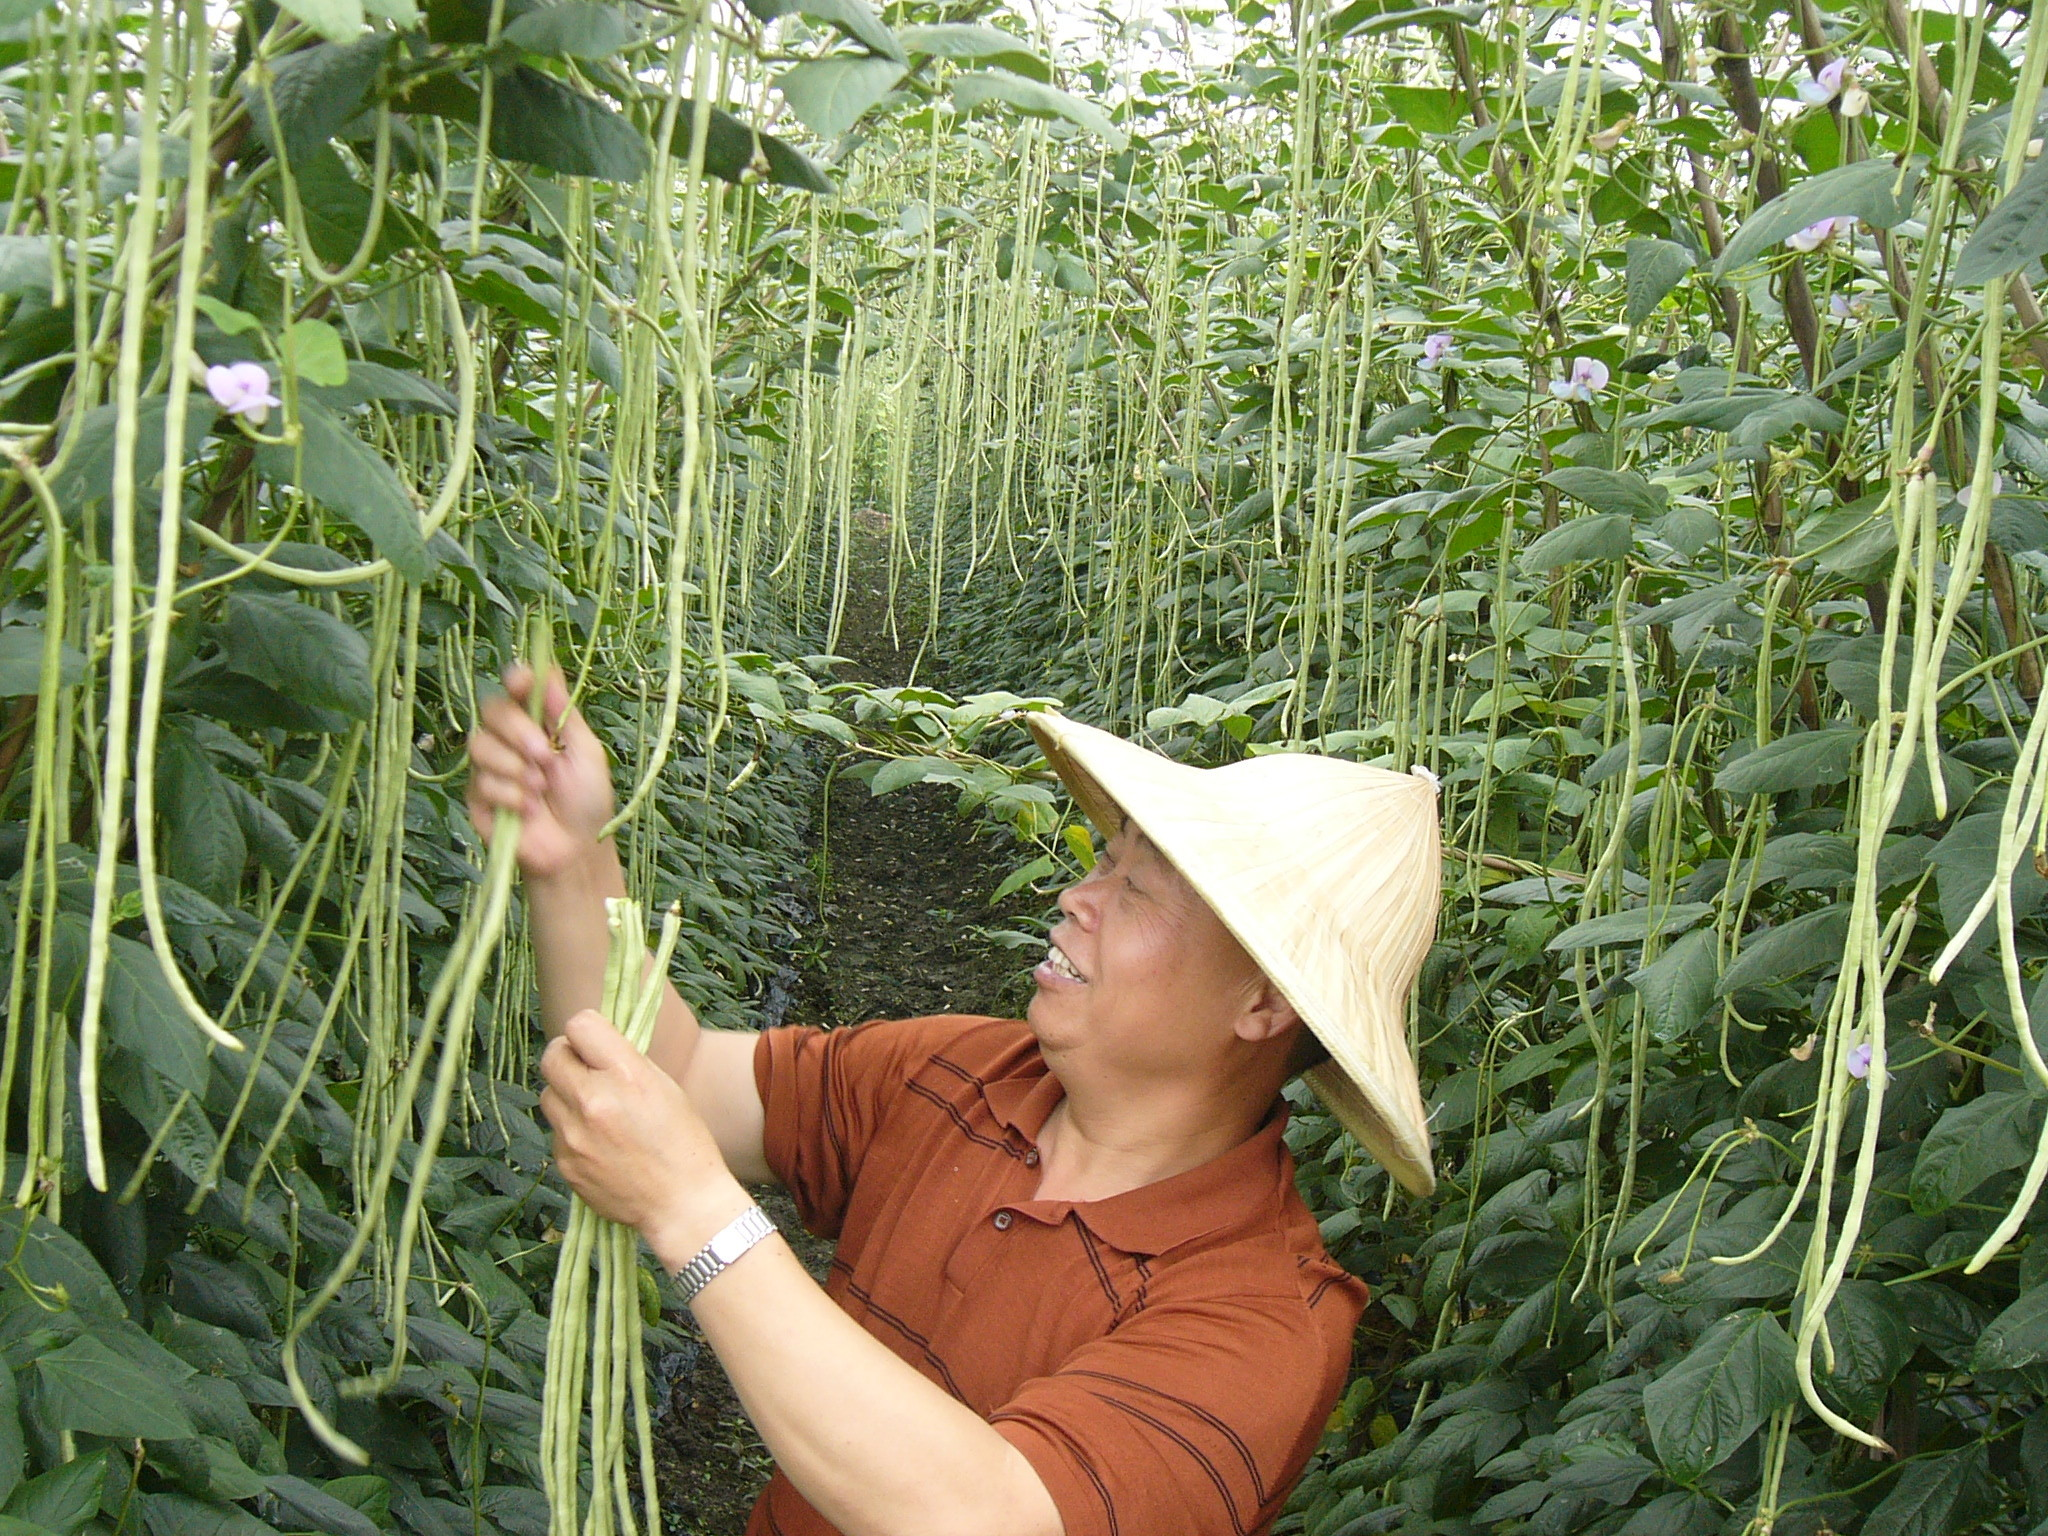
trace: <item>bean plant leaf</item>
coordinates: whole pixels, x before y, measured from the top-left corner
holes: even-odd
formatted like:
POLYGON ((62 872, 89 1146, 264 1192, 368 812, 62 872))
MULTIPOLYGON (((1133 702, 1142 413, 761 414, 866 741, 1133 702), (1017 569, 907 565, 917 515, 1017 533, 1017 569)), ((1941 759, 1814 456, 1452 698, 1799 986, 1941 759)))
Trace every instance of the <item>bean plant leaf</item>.
POLYGON ((1572 518, 1549 530, 1530 543, 1523 551, 1518 562, 1522 571, 1532 573, 1553 570, 1572 562, 1618 559, 1626 555, 1633 542, 1634 522, 1624 513, 1612 512, 1572 518))
POLYGON ((1953 279, 1959 285, 1976 286, 1997 277, 2022 270, 2048 251, 2048 155, 2030 162, 2010 192, 1984 215, 1956 260, 1953 279))
POLYGON ((1725 794, 1738 797, 1759 794, 1777 794, 1793 789, 1831 785, 1846 778, 1863 733, 1854 727, 1831 727, 1788 735, 1724 764, 1715 774, 1714 787, 1725 794))
POLYGON ((296 453, 289 444, 266 444, 256 451, 257 468, 274 483, 297 484, 309 495, 356 526, 406 580, 417 583, 429 579, 437 566, 421 533, 419 512, 389 463, 331 413, 315 403, 302 402, 303 440, 296 453))
POLYGON ((1920 177, 1917 167, 1898 168, 1889 159, 1873 157, 1808 177, 1758 209, 1729 240, 1714 268, 1715 277, 1736 271, 1780 245, 1784 239, 1825 218, 1852 217, 1875 229, 1892 229, 1910 216, 1920 177))
POLYGON ((154 1068, 166 1081, 179 1088, 203 1094, 209 1074, 205 1042, 187 1016, 164 975, 155 951, 134 940, 118 934, 109 936, 103 1013, 112 1040, 154 1068))
POLYGON ((846 133, 863 114, 890 92, 907 71, 902 63, 883 56, 839 54, 803 62, 776 78, 775 83, 799 118, 822 140, 834 140, 846 133))
POLYGON ((238 593, 230 599, 221 629, 222 653, 234 669, 306 704, 336 711, 356 719, 368 719, 374 704, 374 687, 370 673, 368 644, 360 632, 324 609, 291 597, 238 593))
POLYGON ((278 1473, 267 1479, 268 1491, 286 1518, 280 1523, 293 1530, 317 1530, 331 1536, 379 1536, 379 1527, 370 1517, 326 1491, 295 1475, 278 1473))
POLYGON ((308 384, 331 387, 344 385, 348 380, 349 363, 338 332, 331 326, 319 320, 301 320, 286 328, 280 339, 280 351, 288 369, 308 384))
POLYGON ((640 40, 641 34, 629 15, 617 7, 592 0, 566 0, 562 3, 538 6, 506 24, 500 35, 502 42, 530 53, 551 57, 601 59, 617 54, 640 40))
MULTIPOLYGON (((22 623, 0 627, 0 698, 39 692, 45 647, 45 629, 39 624, 22 623)), ((73 647, 60 643, 58 650, 58 679, 60 687, 75 684, 83 674, 85 657, 73 647)))
POLYGON ((490 135, 492 153, 566 175, 622 182, 637 182, 647 171, 648 153, 645 137, 633 124, 609 106, 530 66, 520 65, 496 77, 490 135))
POLYGON ((905 55, 896 35, 884 22, 867 0, 798 0, 793 9, 810 18, 825 21, 876 55, 904 62, 905 55))
POLYGON ((120 1438, 190 1439, 197 1431, 170 1386, 90 1334, 84 1334, 60 1348, 38 1356, 35 1366, 43 1410, 53 1424, 65 1429, 120 1438))
POLYGON ((1049 84, 1050 69, 1025 40, 991 25, 958 22, 908 26, 898 29, 897 37, 906 50, 961 61, 972 61, 1004 69, 1049 84))
POLYGON ((1098 136, 1120 152, 1129 145, 1129 134, 1115 125, 1101 107, 1082 97, 998 68, 963 73, 952 82, 955 101, 962 109, 970 111, 993 101, 1002 101, 1030 115, 1047 118, 1062 118, 1098 136))
MULTIPOLYGON (((773 183, 828 196, 837 189, 833 181, 815 162, 784 140, 761 132, 722 108, 709 108, 703 170, 728 182, 742 182, 753 171, 773 183)), ((671 151, 680 165, 690 162, 696 119, 695 104, 686 98, 679 106, 671 151)))
POLYGON ((1640 237, 1628 241, 1625 251, 1626 319, 1630 325, 1638 325, 1649 316, 1695 265, 1695 257, 1688 248, 1671 241, 1648 237, 1640 237))
POLYGON ((2014 1370, 2048 1360, 2048 1284, 2039 1284, 2028 1291, 1996 1317, 1978 1342, 1971 1361, 1972 1371, 2014 1370))
POLYGON ((1552 938, 1545 947, 1552 952, 1565 952, 1617 943, 1639 943, 1652 934, 1672 934, 1688 928, 1713 911, 1711 905, 1704 903, 1680 903, 1658 908, 1643 907, 1593 917, 1574 924, 1552 938))
POLYGON ((50 1532, 70 1533, 99 1513, 109 1454, 104 1449, 64 1462, 15 1488, 6 1500, 5 1513, 10 1517, 50 1532))
POLYGON ((1815 1373, 1829 1394, 1860 1417, 1875 1415, 1891 1382, 1912 1356, 1915 1346, 1912 1325, 1904 1306, 1892 1289, 1873 1280, 1845 1279, 1827 1313, 1828 1338, 1833 1350, 1833 1370, 1817 1355, 1815 1373))
MULTIPOLYGON (((338 133, 363 107, 394 39, 391 33, 377 32, 349 42, 325 42, 291 53, 271 64, 268 85, 253 77, 244 82, 243 97, 256 131, 273 151, 281 150, 294 168, 338 133)), ((354 31, 362 30, 359 17, 354 31)))
POLYGON ((1901 1469, 1897 1480, 1862 1525, 1862 1536, 1944 1536, 1973 1527, 1990 1498, 1988 1452, 1980 1440, 1937 1458, 1908 1461, 1901 1469))
POLYGON ((1769 1415, 1797 1399, 1793 1344, 1773 1314, 1760 1309, 1745 1309, 1718 1320, 1681 1357, 1643 1391, 1643 1407, 1653 1445, 1662 1464, 1677 1478, 1689 1482, 1722 1462, 1741 1447, 1769 1415))
POLYGON ((0 295, 16 296, 33 291, 49 293, 54 284, 52 258, 55 245, 45 236, 9 235, 0 237, 0 295))
POLYGON ((1740 988, 1777 985, 1792 980, 1821 965, 1838 961, 1849 928, 1850 906, 1838 903, 1766 928, 1746 937, 1740 950, 1723 972, 1715 988, 1717 996, 1728 996, 1740 988))
POLYGON ((359 38, 366 23, 363 0, 279 0, 284 9, 304 22, 318 34, 334 43, 347 43, 359 38))
MULTIPOLYGON (((1990 813, 1963 816, 1953 824, 1927 858, 1935 866, 1940 907, 1945 927, 1957 933, 1998 872, 1998 852, 2002 831, 2002 815, 1990 813)), ((2013 869, 2010 886, 2010 902, 2015 919, 2024 919, 2036 911, 2048 893, 2048 882, 2037 869, 2028 849, 2022 846, 2013 869)))
POLYGON ((208 757, 182 732, 166 728, 159 749, 157 782, 163 826, 161 841, 167 867, 176 878, 218 902, 232 902, 247 856, 247 845, 225 779, 208 757))
POLYGON ((2023 1092, 1990 1092, 1946 1110, 1924 1138, 1914 1162, 1909 1186, 1914 1211, 1929 1216, 1951 1207, 1996 1174, 2021 1166, 2033 1155, 2048 1100, 2023 1092))
POLYGON ((1664 513, 1669 493, 1633 471, 1615 471, 1589 467, 1566 467, 1545 474, 1544 481, 1601 513, 1652 519, 1664 513))
POLYGON ((1643 1000, 1650 1031, 1655 1039, 1668 1044, 1684 1037, 1699 1025, 1714 1002, 1719 943, 1713 927, 1694 929, 1673 942, 1655 961, 1627 978, 1643 1000))

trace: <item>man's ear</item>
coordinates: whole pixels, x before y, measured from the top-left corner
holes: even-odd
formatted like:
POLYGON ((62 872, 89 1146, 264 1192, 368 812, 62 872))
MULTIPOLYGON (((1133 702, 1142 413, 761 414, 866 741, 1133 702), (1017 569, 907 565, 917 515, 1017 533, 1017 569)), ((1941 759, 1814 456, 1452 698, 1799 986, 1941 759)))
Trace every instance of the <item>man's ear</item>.
POLYGON ((1239 1017, 1236 1032, 1240 1038, 1256 1043, 1276 1038, 1285 1034, 1300 1022, 1298 1013, 1276 985, 1261 975, 1257 980, 1248 1005, 1239 1017))

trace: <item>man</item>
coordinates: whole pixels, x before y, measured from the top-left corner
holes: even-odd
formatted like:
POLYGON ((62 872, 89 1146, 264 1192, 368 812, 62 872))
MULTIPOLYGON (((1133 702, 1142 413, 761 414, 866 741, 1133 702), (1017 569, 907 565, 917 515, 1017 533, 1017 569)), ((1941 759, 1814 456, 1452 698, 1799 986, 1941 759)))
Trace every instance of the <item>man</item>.
POLYGON ((521 709, 534 680, 516 668, 472 741, 471 811, 483 830, 499 808, 517 811, 547 1046, 543 1100, 564 1178, 601 1214, 633 1226, 692 1294, 691 1307, 778 1466, 748 1536, 1146 1536, 1262 1533, 1279 1513, 1342 1388, 1366 1288, 1330 1261, 1292 1179, 1281 1085, 1303 1068, 1347 1125, 1412 1190, 1430 1187, 1428 1139, 1403 1025, 1406 994, 1434 928, 1439 876, 1434 791, 1424 780, 1305 754, 1271 754, 1217 770, 1193 770, 1060 716, 1030 717, 1042 748, 1108 842, 1089 876, 1064 892, 1027 1021, 945 1017, 752 1034, 704 1030, 671 987, 645 1058, 595 1013, 606 952, 603 898, 624 893, 617 854, 594 837, 613 805, 605 753, 550 677, 544 733, 521 709), (808 1227, 839 1240, 831 1278, 822 1292, 754 1208, 745 1183, 786 1184, 808 1227))

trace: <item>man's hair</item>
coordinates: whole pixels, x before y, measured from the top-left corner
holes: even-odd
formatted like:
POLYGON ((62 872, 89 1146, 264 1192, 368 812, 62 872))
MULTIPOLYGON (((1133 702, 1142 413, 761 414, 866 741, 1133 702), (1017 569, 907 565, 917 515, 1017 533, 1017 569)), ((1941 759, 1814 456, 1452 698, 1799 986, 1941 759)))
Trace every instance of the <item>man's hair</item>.
POLYGON ((1330 1060, 1330 1052, 1308 1026, 1303 1022, 1290 1052, 1286 1069, 1286 1078, 1291 1079, 1330 1060))

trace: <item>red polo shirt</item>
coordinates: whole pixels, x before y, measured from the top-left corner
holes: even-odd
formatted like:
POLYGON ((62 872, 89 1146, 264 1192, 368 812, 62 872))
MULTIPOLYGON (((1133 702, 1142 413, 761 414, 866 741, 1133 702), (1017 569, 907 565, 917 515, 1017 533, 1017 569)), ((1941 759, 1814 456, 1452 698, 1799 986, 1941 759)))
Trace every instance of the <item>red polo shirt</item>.
MULTIPOLYGON (((1269 1529, 1317 1442, 1344 1383, 1367 1288, 1330 1260, 1295 1185, 1282 1105, 1250 1139, 1200 1167, 1100 1202, 1038 1201, 1038 1134, 1063 1093, 1021 1021, 941 1015, 837 1030, 783 1027, 762 1034, 754 1067, 766 1114, 765 1155, 811 1231, 839 1239, 826 1290, 840 1306, 921 1373, 990 1421, 1038 1470, 1073 1536, 1251 1536, 1269 1529)), ((755 1507, 748 1536, 824 1536, 835 1531, 778 1471, 755 1507)))

